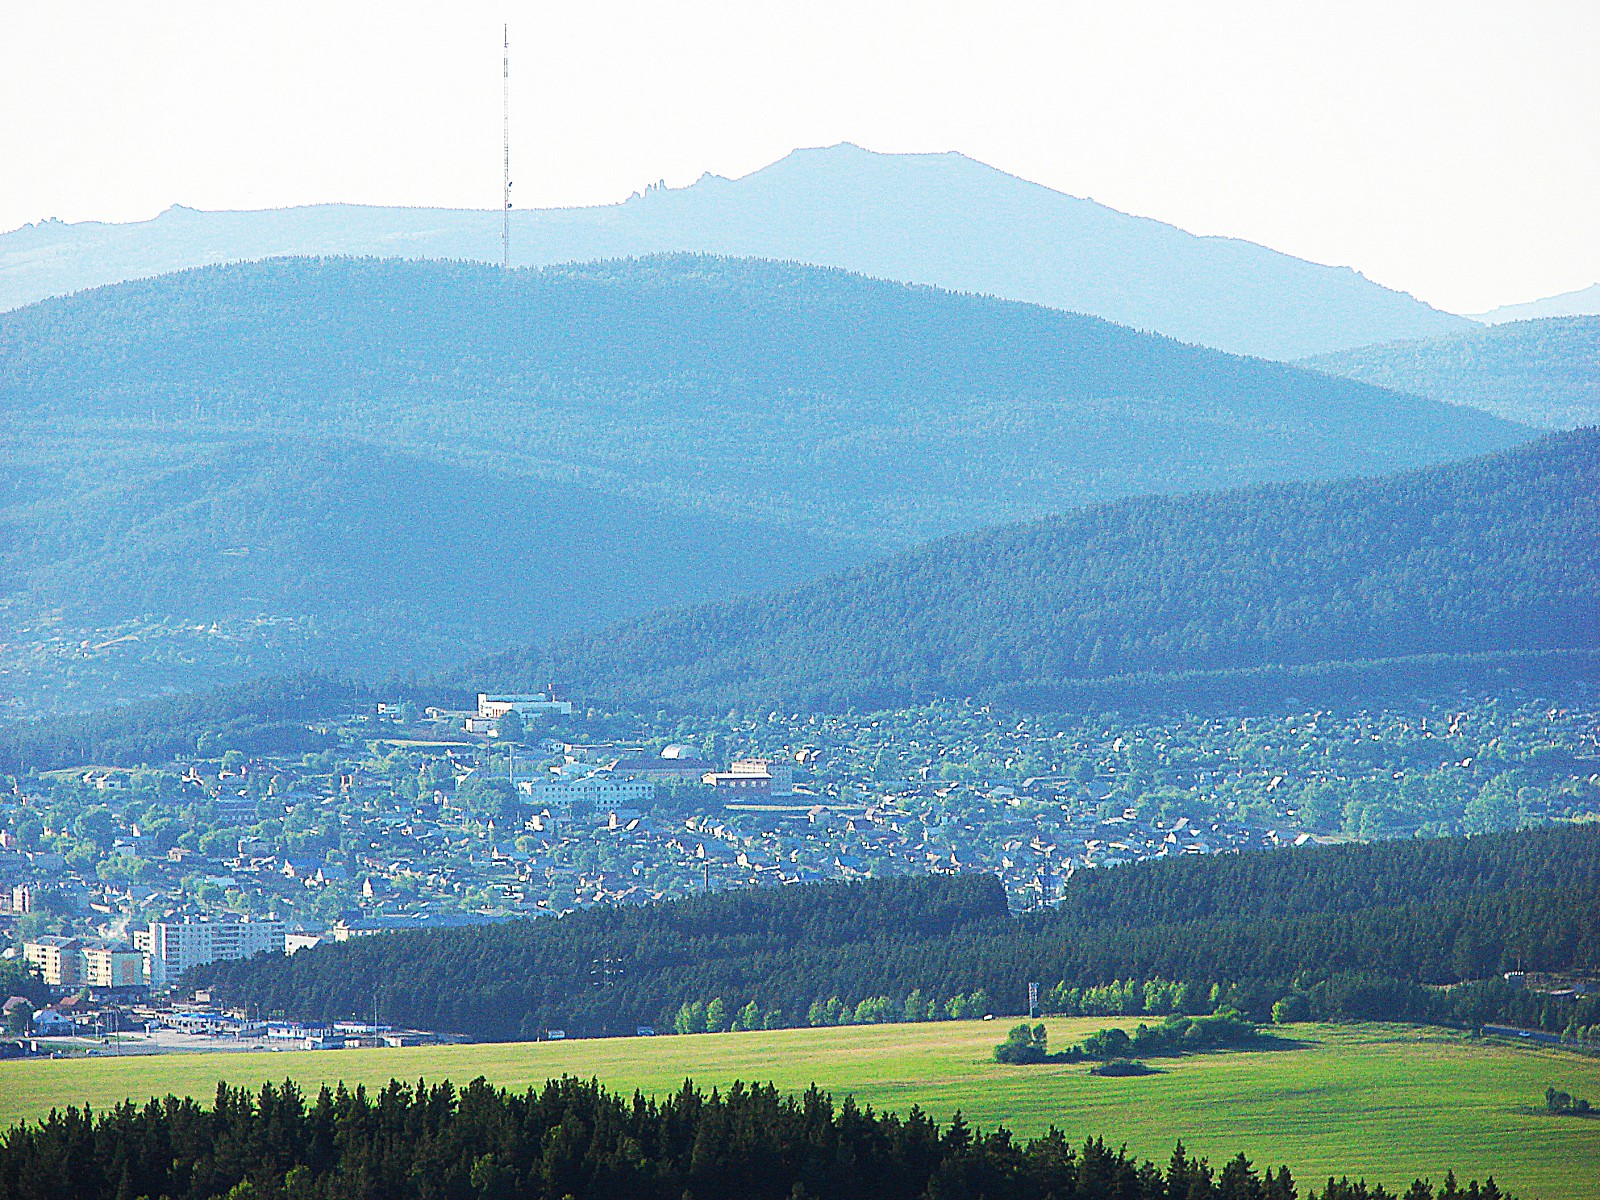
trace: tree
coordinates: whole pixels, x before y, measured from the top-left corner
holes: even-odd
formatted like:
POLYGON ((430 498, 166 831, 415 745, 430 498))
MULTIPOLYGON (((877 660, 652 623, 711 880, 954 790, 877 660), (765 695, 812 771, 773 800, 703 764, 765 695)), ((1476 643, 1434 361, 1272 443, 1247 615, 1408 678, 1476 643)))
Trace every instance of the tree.
POLYGON ((1292 993, 1277 1001, 1272 1008, 1272 1020, 1279 1025, 1306 1021, 1310 1019, 1310 1008, 1308 998, 1299 993, 1292 993))
POLYGON ((717 1033, 726 1031, 729 1026, 729 1019, 726 1004, 720 996, 712 1000, 706 1007, 705 1011, 704 1026, 706 1032, 717 1033))
POLYGON ((693 1034, 706 1032, 706 1006, 700 1001, 682 1003, 674 1019, 674 1030, 680 1034, 693 1034))
POLYGON ((503 714, 497 721, 497 732, 500 740, 511 742, 521 742, 525 736, 526 732, 524 720, 520 713, 513 709, 503 714))
POLYGON ((1048 1056, 1046 1027, 1041 1023, 1031 1027, 1025 1022, 1012 1027, 1004 1041, 994 1048, 994 1057, 997 1062, 1009 1064, 1029 1064, 1046 1062, 1048 1056))
POLYGON ((15 1035, 25 1035, 30 1027, 34 1009, 31 1003, 23 997, 20 1003, 13 1004, 5 1011, 5 1026, 8 1033, 15 1035))

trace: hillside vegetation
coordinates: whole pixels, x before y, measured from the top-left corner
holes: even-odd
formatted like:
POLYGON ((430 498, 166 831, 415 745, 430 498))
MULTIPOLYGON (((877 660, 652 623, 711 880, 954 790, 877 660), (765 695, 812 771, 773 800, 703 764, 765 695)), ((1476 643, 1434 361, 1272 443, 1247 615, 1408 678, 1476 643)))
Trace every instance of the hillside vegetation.
POLYGON ((1600 316, 1573 316, 1517 321, 1428 340, 1386 343, 1305 359, 1302 365, 1378 386, 1478 408, 1505 418, 1550 429, 1600 425, 1600 316))
POLYGON ((200 270, 71 296, 0 317, 0 396, 5 466, 0 469, 0 668, 31 706, 79 707, 307 665, 416 670, 653 611, 802 581, 884 548, 1127 493, 1186 491, 1265 479, 1373 473, 1516 443, 1528 431, 1472 410, 1419 400, 1276 364, 1239 359, 1052 310, 778 263, 682 256, 530 272, 431 262, 291 260, 200 270))
MULTIPOLYGON (((222 680, 331 660, 345 670, 371 675, 441 668, 518 641, 541 639, 687 602, 798 582, 862 558, 860 551, 767 524, 675 511, 570 485, 558 485, 343 441, 281 438, 199 446, 184 460, 0 511, 0 565, 13 585, 11 619, 45 637, 66 630, 105 630, 103 648, 75 648, 77 665, 97 668, 92 682, 68 676, 65 693, 118 694, 222 680)), ((64 672, 45 648, 30 666, 46 677, 64 672)))
POLYGON ((529 1038, 550 1027, 588 1034, 631 1033, 639 1023, 688 1033, 719 1029, 925 1020, 1024 1011, 1027 982, 1043 982, 1055 1012, 1197 1012, 1232 1004, 1265 1019, 1279 1000, 1294 995, 1311 1015, 1480 1021, 1508 1015, 1557 1028, 1596 1024, 1600 1010, 1513 992, 1494 978, 1504 969, 1591 970, 1600 964, 1600 826, 1575 825, 1511 834, 1148 862, 1072 875, 1056 907, 1017 918, 1007 915, 1004 891, 992 876, 968 875, 748 890, 636 908, 594 909, 530 923, 395 935, 200 968, 198 976, 228 1002, 328 1019, 364 1011, 377 988, 395 1021, 501 1040, 529 1038), (1494 982, 1446 994, 1423 987, 1488 978, 1494 982))
POLYGON ((1192 490, 1254 481, 1372 473, 1469 455, 1524 440, 1527 430, 1469 409, 1406 397, 1282 365, 1235 358, 1068 313, 780 263, 681 256, 509 273, 480 265, 359 260, 286 260, 194 271, 49 301, 0 318, 0 402, 8 413, 49 430, 94 426, 152 440, 197 431, 347 435, 437 458, 451 456, 561 483, 582 482, 726 515, 762 515, 815 531, 888 545, 1119 495, 1192 490))
MULTIPOLYGON (((958 154, 880 154, 843 144, 802 150, 736 181, 708 175, 686 188, 651 187, 620 204, 580 209, 513 211, 511 249, 514 265, 525 266, 681 251, 801 261, 909 282, 977 292, 1084 313, 1228 351, 1281 358, 1466 329, 1469 323, 1346 269, 1315 264, 1238 239, 1202 237, 1017 178, 958 154)), ((43 222, 0 235, 0 310, 87 288, 206 264, 289 255, 354 255, 501 262, 500 212, 324 205, 254 212, 201 212, 176 205, 151 221, 125 224, 43 222)))
MULTIPOLYGON (((1546 660, 1546 672, 1593 673, 1600 642, 1600 578, 1592 548, 1600 543, 1600 432, 1578 430, 1472 462, 1373 480, 1272 486, 1202 497, 1127 501, 941 542, 786 592, 653 617, 599 636, 502 656, 474 672, 510 684, 555 677, 611 701, 802 708, 885 707, 928 696, 981 696, 1044 711, 1086 703, 1117 707, 1179 677, 1178 699, 1203 697, 1208 680, 1224 698, 1284 688, 1283 669, 1342 662, 1374 692, 1448 680, 1434 655, 1456 662, 1533 652, 1576 652, 1577 660, 1546 660)), ((1328 681, 1292 675, 1286 683, 1304 697, 1328 681)))

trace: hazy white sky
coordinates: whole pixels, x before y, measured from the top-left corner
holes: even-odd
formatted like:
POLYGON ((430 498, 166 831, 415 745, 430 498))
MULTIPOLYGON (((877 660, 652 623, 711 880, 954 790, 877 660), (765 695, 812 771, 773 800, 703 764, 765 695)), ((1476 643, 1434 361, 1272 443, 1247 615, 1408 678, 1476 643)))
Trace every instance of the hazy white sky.
POLYGON ((1600 0, 1274 0, 1265 3, 1144 0, 961 3, 809 0, 358 3, 0 1, 0 229, 40 218, 142 220, 175 202, 201 208, 265 207, 325 201, 488 207, 499 203, 500 25, 509 20, 513 45, 513 169, 518 207, 612 202, 656 179, 684 185, 704 171, 741 175, 800 147, 848 140, 880 151, 960 151, 1026 178, 1198 232, 1239 236, 1318 261, 1348 265, 1445 308, 1469 312, 1585 286, 1600 279, 1600 0))

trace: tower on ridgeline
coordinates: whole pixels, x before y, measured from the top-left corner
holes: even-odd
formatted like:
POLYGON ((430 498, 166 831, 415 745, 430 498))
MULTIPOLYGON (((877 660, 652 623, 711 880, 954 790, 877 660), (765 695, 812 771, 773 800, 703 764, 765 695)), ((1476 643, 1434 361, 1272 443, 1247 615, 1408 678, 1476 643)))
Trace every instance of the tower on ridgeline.
POLYGON ((505 25, 503 35, 503 180, 502 205, 502 246, 503 268, 510 269, 510 230, 509 217, 511 209, 511 183, 509 171, 509 26, 505 25))

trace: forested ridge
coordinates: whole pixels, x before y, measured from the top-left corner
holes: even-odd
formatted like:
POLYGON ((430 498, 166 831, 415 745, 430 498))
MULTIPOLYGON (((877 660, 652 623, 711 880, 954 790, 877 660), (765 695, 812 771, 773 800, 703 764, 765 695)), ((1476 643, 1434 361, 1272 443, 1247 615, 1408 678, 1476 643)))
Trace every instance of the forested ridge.
POLYGON ((1481 1021, 1514 1012, 1533 1023, 1594 1024, 1600 1013, 1544 1006, 1494 979, 1503 971, 1600 969, 1600 825, 1579 824, 1468 839, 1422 840, 1148 862, 1072 875, 1055 908, 1010 916, 1000 884, 983 875, 908 877, 865 883, 748 890, 635 908, 595 909, 528 924, 395 935, 202 968, 197 977, 229 1002, 306 1017, 337 1018, 370 1010, 375 989, 391 1020, 491 1039, 529 1038, 555 1027, 582 1034, 632 1033, 639 1023, 671 1029, 696 1004, 703 1029, 711 1001, 746 1027, 839 1022, 845 1013, 892 1020, 1024 1011, 1028 981, 1065 992, 1130 980, 1182 982, 1186 995, 1266 1013, 1287 994, 1316 998, 1321 1015, 1481 1021), (1436 986, 1491 978, 1495 983, 1445 994, 1436 986))
POLYGON ((49 618, 70 628, 107 631, 90 641, 112 643, 93 663, 110 686, 123 678, 171 686, 201 678, 219 682, 330 661, 345 671, 373 678, 402 665, 414 671, 438 671, 471 655, 638 616, 658 609, 802 582, 866 557, 863 551, 765 523, 688 513, 637 498, 625 500, 568 482, 559 484, 338 439, 279 436, 199 448, 188 461, 110 478, 79 492, 65 483, 53 498, 0 508, 0 570, 14 585, 13 623, 49 618), (227 636, 207 634, 220 621, 227 636))
MULTIPOLYGON (((473 669, 507 687, 553 677, 615 702, 772 706, 790 708, 885 707, 933 696, 978 696, 1045 711, 1097 699, 1088 682, 1124 678, 1123 697, 1186 671, 1192 691, 1208 672, 1239 672, 1222 690, 1248 696, 1254 671, 1271 692, 1287 685, 1272 673, 1340 663, 1375 692, 1418 684, 1441 670, 1435 655, 1490 677, 1494 656, 1573 652, 1579 656, 1550 667, 1593 675, 1600 623, 1600 431, 1559 434, 1486 458, 1372 480, 1272 485, 1216 495, 1122 501, 1039 521, 945 540, 793 590, 659 615, 597 635, 500 656, 473 669)), ((1316 689, 1313 675, 1286 684, 1316 689)))
MULTIPOLYGON (((1165 1169, 1135 1160, 1096 1137, 1076 1149, 1059 1129, 1025 1143, 1004 1129, 974 1130, 958 1114, 943 1128, 915 1107, 902 1117, 834 1100, 814 1088, 790 1097, 766 1085, 737 1083, 708 1095, 689 1082, 662 1099, 610 1094, 597 1083, 565 1078, 519 1093, 493 1088, 480 1078, 459 1089, 444 1083, 391 1084, 377 1092, 323 1087, 313 1100, 291 1082, 254 1092, 220 1083, 211 1108, 177 1097, 121 1105, 97 1117, 73 1107, 0 1139, 0 1200, 126 1200, 159 1196, 179 1200, 400 1200, 685 1200, 1172 1200, 1296 1200, 1299 1188, 1286 1167, 1257 1169, 1241 1153, 1218 1169, 1176 1147, 1165 1169)), ((1502 1200, 1493 1178, 1461 1187, 1450 1173, 1441 1189, 1415 1182, 1405 1200, 1502 1200)), ((1379 1185, 1329 1179, 1320 1200, 1389 1200, 1392 1194, 1379 1185)))
POLYGON ((1387 342, 1306 359, 1301 365, 1379 386, 1471 406, 1511 419, 1542 427, 1565 428, 1600 425, 1600 316, 1573 316, 1509 322, 1424 340, 1387 342))
POLYGON ((0 316, 0 600, 0 669, 27 705, 60 712, 319 664, 370 675, 392 668, 418 670, 655 611, 793 584, 924 538, 1133 494, 1186 492, 1275 479, 1360 475, 1459 458, 1523 441, 1532 431, 1480 413, 1283 365, 1225 355, 1078 315, 790 263, 674 255, 511 272, 469 263, 292 258, 193 270, 55 299, 0 316))
POLYGON ((1075 314, 788 263, 691 255, 667 256, 509 272, 477 264, 339 259, 283 259, 202 269, 94 290, 0 315, 0 406, 16 419, 132 437, 306 433, 358 438, 438 459, 451 455, 729 515, 758 515, 810 530, 891 544, 1118 495, 1191 490, 1272 479, 1375 473, 1514 445, 1529 431, 1466 408, 1406 396, 1288 366, 1222 354, 1075 314))

